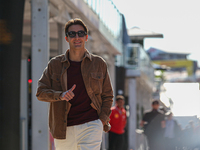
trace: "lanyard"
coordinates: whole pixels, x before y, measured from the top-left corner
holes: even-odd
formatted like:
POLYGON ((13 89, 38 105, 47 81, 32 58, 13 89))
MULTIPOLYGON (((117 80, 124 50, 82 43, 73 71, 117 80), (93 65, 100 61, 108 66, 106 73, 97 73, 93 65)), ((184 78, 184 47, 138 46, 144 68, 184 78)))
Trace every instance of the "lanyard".
POLYGON ((122 115, 122 111, 116 106, 116 110, 118 111, 120 115, 122 115))

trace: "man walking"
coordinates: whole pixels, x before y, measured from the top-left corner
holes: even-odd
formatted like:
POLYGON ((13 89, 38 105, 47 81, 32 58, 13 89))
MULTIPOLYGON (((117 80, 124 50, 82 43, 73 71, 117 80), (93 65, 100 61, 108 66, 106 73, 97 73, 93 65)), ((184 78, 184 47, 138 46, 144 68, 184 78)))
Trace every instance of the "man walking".
POLYGON ((65 28, 66 40, 69 44, 69 48, 66 53, 55 57, 50 60, 41 77, 38 82, 38 86, 36 95, 39 101, 50 102, 49 117, 49 125, 50 131, 54 139, 56 150, 99 150, 101 145, 103 128, 105 132, 109 131, 109 117, 113 100, 113 92, 106 63, 101 57, 91 54, 85 47, 85 42, 89 39, 87 34, 88 30, 82 19, 71 19, 66 23, 65 28))
POLYGON ((176 147, 178 147, 180 143, 179 137, 180 139, 181 130, 177 122, 173 117, 173 113, 171 111, 168 115, 167 113, 166 125, 164 133, 164 138, 165 150, 176 150, 176 147))
POLYGON ((152 111, 145 113, 140 125, 143 127, 144 127, 144 133, 146 136, 148 141, 149 149, 152 150, 159 150, 164 149, 163 144, 163 139, 165 124, 165 115, 158 111, 159 106, 159 102, 160 101, 156 100, 152 102, 152 111))
POLYGON ((112 109, 112 112, 110 116, 110 120, 111 128, 109 132, 109 150, 123 150, 124 138, 124 129, 126 125, 127 120, 126 111, 124 108, 124 97, 122 95, 118 95, 117 97, 116 95, 116 105, 110 109, 112 109))

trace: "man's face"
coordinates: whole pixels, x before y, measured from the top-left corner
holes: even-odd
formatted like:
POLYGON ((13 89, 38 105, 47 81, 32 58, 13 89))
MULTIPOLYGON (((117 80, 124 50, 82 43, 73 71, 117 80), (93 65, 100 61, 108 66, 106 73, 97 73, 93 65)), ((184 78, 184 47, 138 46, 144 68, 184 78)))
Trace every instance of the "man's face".
MULTIPOLYGON (((74 37, 66 36, 65 38, 67 42, 69 42, 70 49, 72 50, 76 50, 80 49, 81 50, 85 49, 85 42, 87 41, 88 37, 88 35, 84 35, 83 37, 79 37, 77 33, 76 32, 76 36, 74 37)), ((84 30, 83 26, 79 25, 73 25, 68 28, 68 32, 73 31, 77 32, 80 31, 84 31, 84 30)))
POLYGON ((168 119, 172 119, 173 115, 171 113, 168 117, 168 119))
POLYGON ((122 99, 118 99, 120 100, 116 101, 116 103, 119 108, 123 108, 124 104, 124 100, 122 99))
POLYGON ((155 104, 151 106, 154 107, 152 108, 157 110, 159 108, 159 104, 155 104))

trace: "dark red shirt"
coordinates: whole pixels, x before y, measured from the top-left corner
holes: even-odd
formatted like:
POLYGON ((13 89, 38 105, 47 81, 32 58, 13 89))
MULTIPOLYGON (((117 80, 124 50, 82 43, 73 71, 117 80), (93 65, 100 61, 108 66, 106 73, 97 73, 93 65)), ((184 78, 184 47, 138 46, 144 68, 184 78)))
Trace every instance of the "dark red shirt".
POLYGON ((126 121, 127 119, 126 114, 126 110, 124 108, 120 109, 119 107, 115 106, 111 108, 112 111, 110 117, 110 121, 111 127, 110 131, 115 133, 118 134, 123 134, 125 132, 124 129, 126 125, 126 121))
POLYGON ((71 61, 69 59, 70 65, 70 66, 67 71, 67 83, 68 91, 75 83, 76 85, 76 87, 73 92, 74 92, 75 95, 74 98, 69 101, 72 104, 69 112, 67 121, 67 126, 70 126, 82 124, 87 122, 95 120, 99 118, 96 110, 91 107, 91 100, 88 95, 85 87, 81 72, 81 62, 77 62, 71 61))

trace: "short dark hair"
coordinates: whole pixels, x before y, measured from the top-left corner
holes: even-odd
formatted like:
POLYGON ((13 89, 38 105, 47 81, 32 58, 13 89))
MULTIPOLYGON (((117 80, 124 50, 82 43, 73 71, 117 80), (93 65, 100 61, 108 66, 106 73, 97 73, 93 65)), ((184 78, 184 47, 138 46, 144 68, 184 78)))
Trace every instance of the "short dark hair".
POLYGON ((116 101, 120 100, 124 100, 124 96, 120 95, 117 95, 116 97, 116 101))
POLYGON ((158 100, 154 100, 152 103, 152 105, 159 105, 159 101, 158 100))
POLYGON ((81 19, 77 18, 73 19, 72 19, 68 21, 65 25, 65 35, 67 33, 70 26, 75 25, 79 25, 83 26, 84 29, 87 34, 88 34, 88 30, 85 24, 81 19))

